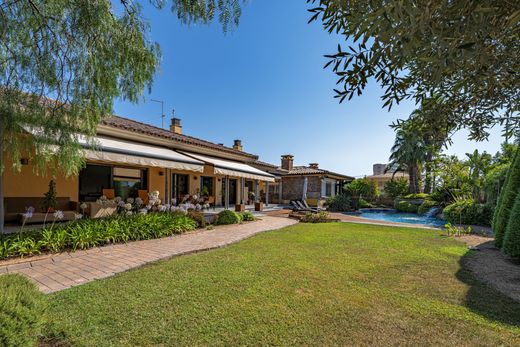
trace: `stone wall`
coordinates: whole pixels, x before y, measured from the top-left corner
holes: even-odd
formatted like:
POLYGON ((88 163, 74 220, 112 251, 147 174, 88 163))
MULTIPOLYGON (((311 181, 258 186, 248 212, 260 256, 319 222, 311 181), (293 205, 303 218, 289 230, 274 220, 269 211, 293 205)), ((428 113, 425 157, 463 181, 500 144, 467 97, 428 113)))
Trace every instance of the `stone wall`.
MULTIPOLYGON (((283 200, 293 200, 302 198, 303 190, 304 176, 298 176, 294 177, 282 177, 282 196, 283 200)), ((321 180, 319 176, 308 176, 308 182, 307 197, 310 198, 317 199, 321 197, 321 180)))

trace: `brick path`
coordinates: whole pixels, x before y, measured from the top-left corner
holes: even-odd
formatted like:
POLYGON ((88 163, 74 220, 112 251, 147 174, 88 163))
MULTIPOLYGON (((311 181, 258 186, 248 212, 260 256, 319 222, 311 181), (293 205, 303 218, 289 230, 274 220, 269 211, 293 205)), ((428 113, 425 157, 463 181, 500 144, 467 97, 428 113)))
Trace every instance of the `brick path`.
POLYGON ((43 292, 50 293, 86 283, 94 280, 108 277, 123 271, 162 259, 166 259, 175 256, 225 246, 264 231, 279 229, 296 223, 296 221, 288 218, 265 216, 259 221, 237 225, 218 226, 211 230, 205 230, 159 239, 139 241, 123 244, 111 245, 85 250, 48 256, 40 256, 32 257, 16 263, 0 262, 0 273, 21 273, 34 280, 43 292))

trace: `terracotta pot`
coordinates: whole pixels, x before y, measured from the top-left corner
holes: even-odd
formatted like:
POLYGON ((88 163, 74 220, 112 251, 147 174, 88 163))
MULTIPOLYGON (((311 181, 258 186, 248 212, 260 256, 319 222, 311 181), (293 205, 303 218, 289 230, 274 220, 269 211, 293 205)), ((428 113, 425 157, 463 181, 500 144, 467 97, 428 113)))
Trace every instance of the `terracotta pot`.
POLYGON ((255 211, 263 211, 264 205, 264 203, 262 202, 255 202, 255 211))
POLYGON ((244 212, 245 210, 245 204, 236 204, 235 207, 235 211, 238 212, 244 212))

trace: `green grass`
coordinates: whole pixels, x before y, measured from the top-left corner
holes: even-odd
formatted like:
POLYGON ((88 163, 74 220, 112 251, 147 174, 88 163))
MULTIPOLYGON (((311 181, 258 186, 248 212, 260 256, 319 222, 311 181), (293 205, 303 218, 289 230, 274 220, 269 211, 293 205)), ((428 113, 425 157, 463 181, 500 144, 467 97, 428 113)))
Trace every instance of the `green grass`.
POLYGON ((477 282, 459 264, 463 257, 473 256, 461 242, 440 235, 438 231, 341 223, 301 224, 263 234, 222 249, 171 259, 54 294, 50 298, 49 318, 53 321, 50 331, 55 335, 61 335, 71 345, 98 346, 121 345, 129 346, 148 345, 353 345, 483 345, 520 345, 520 305, 477 282))

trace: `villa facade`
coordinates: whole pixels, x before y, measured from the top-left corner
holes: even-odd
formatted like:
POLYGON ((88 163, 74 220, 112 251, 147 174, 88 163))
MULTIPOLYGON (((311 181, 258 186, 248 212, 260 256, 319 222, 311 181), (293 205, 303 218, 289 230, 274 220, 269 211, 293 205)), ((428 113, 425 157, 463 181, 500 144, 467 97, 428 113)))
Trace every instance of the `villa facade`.
POLYGON ((79 205, 84 202, 93 206, 102 195, 112 198, 118 196, 124 199, 130 197, 135 198, 156 190, 164 204, 177 205, 190 196, 205 196, 210 205, 234 208, 235 204, 244 204, 262 200, 265 204, 269 203, 269 185, 275 183, 275 176, 250 165, 258 160, 258 156, 243 151, 240 140, 235 140, 234 145, 229 147, 182 134, 181 119, 172 118, 171 129, 167 130, 118 116, 113 116, 102 121, 98 127, 95 141, 96 147, 92 148, 86 141, 82 143, 86 159, 86 167, 82 169, 78 176, 68 177, 63 176, 53 177, 49 171, 46 175, 35 174, 29 159, 23 159, 21 172, 13 173, 8 161, 3 176, 5 191, 5 222, 15 222, 28 206, 33 206, 37 211, 42 208, 43 196, 47 191, 51 179, 55 182, 59 210, 79 212, 79 205))

